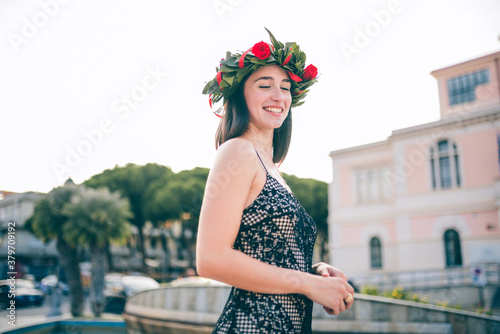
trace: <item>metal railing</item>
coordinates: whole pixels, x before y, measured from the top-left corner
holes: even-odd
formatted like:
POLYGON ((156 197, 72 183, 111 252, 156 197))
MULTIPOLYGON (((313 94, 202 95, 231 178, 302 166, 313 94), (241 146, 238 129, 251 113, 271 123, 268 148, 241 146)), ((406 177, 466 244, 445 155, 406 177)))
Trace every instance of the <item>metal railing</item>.
POLYGON ((500 263, 481 263, 481 264, 462 267, 456 267, 437 270, 430 270, 391 272, 372 272, 367 274, 349 275, 353 282, 357 287, 370 286, 376 286, 383 290, 389 290, 399 286, 409 289, 420 288, 434 288, 454 286, 454 287, 465 286, 500 286, 500 263))

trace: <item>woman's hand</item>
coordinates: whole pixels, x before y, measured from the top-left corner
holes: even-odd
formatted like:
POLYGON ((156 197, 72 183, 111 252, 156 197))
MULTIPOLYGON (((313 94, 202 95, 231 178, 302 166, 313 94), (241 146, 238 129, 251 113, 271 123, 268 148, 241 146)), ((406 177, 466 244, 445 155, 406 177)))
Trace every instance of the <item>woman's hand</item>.
POLYGON ((312 266, 313 272, 317 275, 324 277, 337 278, 343 280, 347 284, 350 289, 346 288, 349 294, 342 299, 344 305, 340 304, 338 310, 334 308, 330 308, 326 306, 323 307, 326 312, 331 315, 335 315, 348 309, 353 305, 354 299, 353 295, 355 290, 348 283, 348 278, 341 270, 334 267, 324 262, 320 262, 312 266))
POLYGON ((330 277, 337 277, 341 278, 347 282, 348 280, 347 276, 339 269, 336 268, 324 262, 320 262, 315 264, 312 266, 313 271, 316 275, 323 276, 330 277))

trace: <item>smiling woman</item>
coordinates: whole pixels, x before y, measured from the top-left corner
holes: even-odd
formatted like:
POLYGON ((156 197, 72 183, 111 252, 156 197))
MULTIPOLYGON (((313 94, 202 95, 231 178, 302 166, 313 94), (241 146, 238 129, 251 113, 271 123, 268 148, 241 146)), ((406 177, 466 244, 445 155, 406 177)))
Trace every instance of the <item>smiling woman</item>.
POLYGON ((204 93, 210 94, 210 104, 223 100, 224 108, 216 112, 221 118, 216 135, 217 154, 208 178, 200 216, 197 246, 197 269, 199 274, 234 286, 225 307, 214 329, 214 333, 311 333, 312 306, 315 301, 324 306, 328 313, 337 314, 350 308, 353 302, 353 290, 342 271, 323 263, 312 265, 312 254, 317 231, 316 224, 294 196, 282 177, 276 165, 285 159, 290 143, 292 127, 291 108, 301 105, 308 89, 316 80, 317 70, 312 64, 305 68, 305 55, 295 43, 282 44, 270 33, 272 45, 261 42, 242 54, 228 53, 218 69, 216 77, 205 86, 204 93))

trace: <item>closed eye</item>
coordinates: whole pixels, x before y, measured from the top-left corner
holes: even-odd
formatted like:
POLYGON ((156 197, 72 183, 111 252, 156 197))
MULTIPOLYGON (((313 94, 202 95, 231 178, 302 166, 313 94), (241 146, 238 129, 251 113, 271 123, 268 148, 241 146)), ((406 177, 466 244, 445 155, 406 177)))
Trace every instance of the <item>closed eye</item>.
MULTIPOLYGON (((264 89, 268 89, 272 87, 270 86, 259 86, 259 88, 264 89)), ((281 87, 281 89, 286 91, 290 91, 290 88, 285 87, 281 87)))

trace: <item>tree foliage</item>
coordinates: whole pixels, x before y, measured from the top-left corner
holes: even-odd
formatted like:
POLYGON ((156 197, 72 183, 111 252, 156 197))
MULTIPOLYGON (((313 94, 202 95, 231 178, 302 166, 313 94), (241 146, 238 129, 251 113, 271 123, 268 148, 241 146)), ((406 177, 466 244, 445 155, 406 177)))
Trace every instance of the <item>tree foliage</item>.
POLYGON ((30 223, 33 233, 45 243, 51 240, 56 240, 61 239, 63 232, 63 227, 67 221, 67 215, 63 213, 63 208, 66 203, 70 202, 71 198, 77 191, 78 187, 71 183, 69 183, 64 186, 55 188, 48 193, 47 196, 42 197, 37 203, 35 207, 34 213, 30 219, 30 223))
POLYGON ((142 227, 147 219, 144 208, 156 190, 165 186, 168 180, 173 173, 169 167, 163 166, 156 164, 147 164, 143 166, 132 164, 128 164, 123 167, 116 166, 115 168, 106 170, 100 174, 94 175, 88 180, 84 182, 85 186, 96 188, 105 187, 112 191, 117 191, 121 194, 123 198, 128 198, 134 216, 131 222, 138 227, 142 227))
MULTIPOLYGON (((132 164, 128 164, 123 167, 116 166, 115 168, 106 170, 100 174, 92 176, 89 180, 85 181, 83 185, 94 188, 100 188, 105 187, 112 191, 118 191, 123 197, 128 199, 133 216, 131 223, 137 227, 138 233, 138 243, 139 251, 142 255, 143 271, 146 271, 146 266, 144 261, 146 257, 144 246, 143 228, 146 221, 151 220, 146 213, 148 210, 149 203, 158 189, 162 189, 163 186, 167 184, 168 180, 173 174, 169 167, 149 163, 143 166, 132 164)), ((151 221, 156 221, 156 218, 151 221)))
POLYGON ((128 200, 120 198, 120 194, 116 192, 112 193, 106 188, 95 189, 82 187, 80 189, 63 208, 62 212, 68 217, 68 222, 62 227, 65 240, 71 245, 75 246, 80 245, 96 247, 101 247, 106 245, 110 242, 123 243, 130 237, 131 233, 129 225, 129 220, 133 217, 128 200))
POLYGON ((181 219, 186 219, 186 217, 197 222, 199 217, 204 192, 209 170, 205 168, 193 168, 195 169, 182 171, 172 176, 166 184, 162 187, 157 188, 155 193, 150 203, 147 211, 149 216, 156 219, 156 221, 161 221, 181 219))

